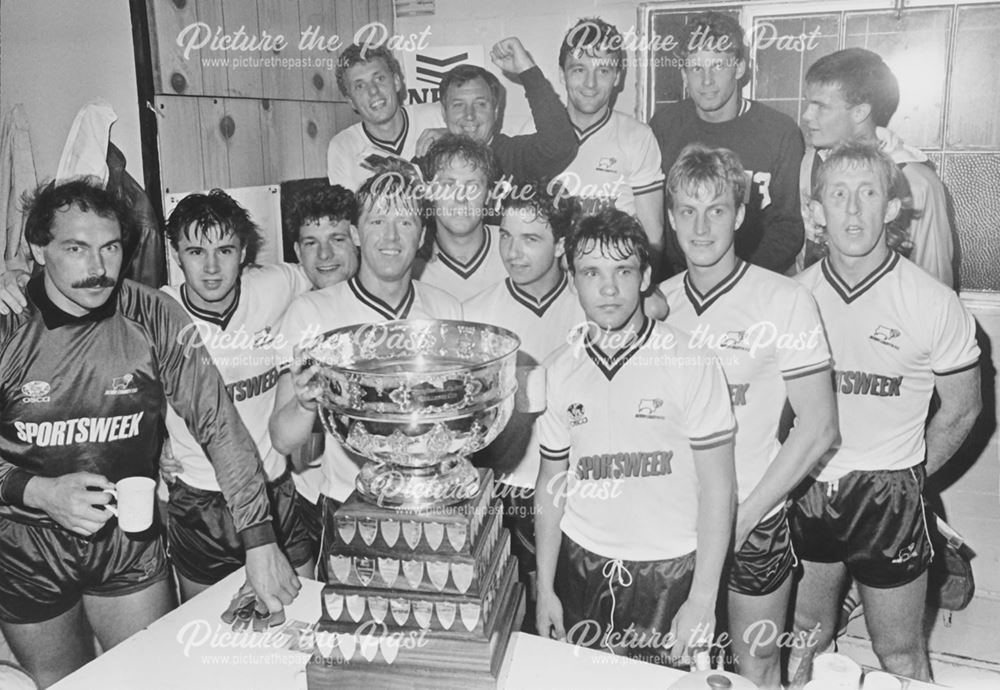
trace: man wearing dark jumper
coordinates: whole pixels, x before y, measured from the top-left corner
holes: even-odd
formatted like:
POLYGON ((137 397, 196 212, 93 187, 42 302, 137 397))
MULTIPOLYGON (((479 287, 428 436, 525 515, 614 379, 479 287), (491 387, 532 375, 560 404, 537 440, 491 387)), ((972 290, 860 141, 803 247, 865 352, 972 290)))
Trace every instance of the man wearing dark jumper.
MULTIPOLYGON (((684 61, 682 76, 689 99, 659 107, 649 123, 660 146, 664 173, 668 172, 684 147, 692 143, 731 150, 738 155, 749 179, 745 219, 736 236, 736 255, 749 262, 781 273, 790 271, 803 242, 804 230, 799 208, 798 171, 804 150, 801 131, 791 118, 760 103, 742 98, 738 87, 747 70, 743 31, 734 18, 714 12, 707 12, 692 19, 685 27, 678 50, 684 61)), ((665 247, 667 268, 674 273, 685 269, 685 259, 666 218, 665 247)))

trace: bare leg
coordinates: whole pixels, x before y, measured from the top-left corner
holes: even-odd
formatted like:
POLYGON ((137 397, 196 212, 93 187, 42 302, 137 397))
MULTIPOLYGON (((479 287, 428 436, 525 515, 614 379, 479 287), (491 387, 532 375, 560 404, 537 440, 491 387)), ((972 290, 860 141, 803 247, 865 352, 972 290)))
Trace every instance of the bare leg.
POLYGON ((83 602, 85 611, 102 649, 106 651, 143 629, 175 607, 176 603, 169 579, 163 579, 139 591, 118 596, 102 596, 84 595, 83 602))
POLYGON ((805 641, 805 647, 793 647, 789 661, 788 675, 790 684, 803 683, 811 676, 811 665, 813 656, 829 647, 835 635, 841 597, 848 577, 844 563, 823 563, 803 560, 804 575, 799 582, 795 603, 794 623, 795 641, 805 641))
POLYGON ((179 587, 181 602, 186 602, 207 589, 213 585, 207 584, 198 583, 188 579, 175 569, 179 587))
POLYGON ((729 591, 728 596, 729 628, 738 672, 762 689, 779 688, 781 684, 780 649, 777 639, 784 631, 787 610, 793 579, 789 576, 781 587, 767 595, 752 596, 729 591))
POLYGON ((0 623, 0 627, 17 660, 42 688, 46 688, 79 668, 94 658, 93 635, 86 621, 82 605, 78 602, 73 608, 57 617, 43 622, 26 624, 0 623))
POLYGON ((925 600, 927 585, 926 571, 917 580, 897 588, 881 589, 858 585, 864 607, 864 614, 873 649, 884 669, 890 672, 924 681, 930 680, 928 653, 924 631, 925 600))

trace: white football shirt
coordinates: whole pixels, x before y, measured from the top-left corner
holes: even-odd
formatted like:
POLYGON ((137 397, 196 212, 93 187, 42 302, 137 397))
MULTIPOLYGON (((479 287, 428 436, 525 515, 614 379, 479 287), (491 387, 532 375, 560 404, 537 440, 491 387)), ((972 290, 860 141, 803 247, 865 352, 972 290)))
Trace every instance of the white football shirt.
POLYGON ((579 144, 578 152, 573 162, 554 179, 566 185, 566 191, 573 196, 605 199, 614 203, 617 208, 631 215, 636 213, 635 196, 648 193, 663 194, 665 177, 661 165, 661 152, 651 128, 647 125, 626 114, 609 109, 604 118, 585 130, 574 128, 579 144))
POLYGON ((695 550, 698 503, 698 484, 692 451, 712 448, 733 441, 734 424, 725 377, 714 354, 689 349, 686 334, 670 326, 647 319, 633 343, 610 356, 582 337, 556 351, 547 363, 547 409, 538 422, 542 461, 569 460, 568 474, 557 478, 554 487, 566 503, 560 529, 581 546, 605 558, 629 560, 661 560, 679 557, 695 550))
MULTIPOLYGON (((462 304, 465 320, 487 323, 510 330, 519 336, 521 341, 518 357, 518 366, 540 366, 551 353, 566 344, 571 331, 585 321, 585 316, 577 298, 569 288, 567 276, 563 274, 559 284, 548 294, 538 300, 507 278, 462 304)), ((539 458, 538 435, 532 420, 538 415, 515 411, 508 425, 486 451, 492 466, 500 472, 497 480, 517 487, 533 488, 537 479, 539 458)))
POLYGON ((809 291, 790 278, 739 260, 732 273, 705 294, 698 291, 686 271, 667 280, 660 286, 669 306, 668 322, 689 334, 689 346, 717 354, 726 376, 737 424, 735 455, 739 500, 743 501, 755 487, 780 449, 777 433, 786 397, 785 381, 830 369, 831 358, 817 307, 809 291))
MULTIPOLYGON (((267 423, 273 410, 280 360, 273 338, 282 315, 295 297, 308 291, 312 286, 299 265, 273 264, 247 269, 241 276, 235 301, 224 314, 202 311, 187 300, 185 286, 165 286, 161 289, 180 303, 193 319, 191 327, 200 334, 205 344, 204 350, 190 350, 188 356, 210 356, 226 383, 227 390, 246 427, 255 441, 268 479, 273 480, 285 470, 285 457, 273 449, 267 423)), ((177 476, 190 486, 209 491, 221 491, 212 465, 182 419, 168 406, 166 421, 172 452, 184 469, 177 476)))
POLYGON ((976 366, 980 352, 975 337, 975 322, 954 291, 893 251, 883 263, 856 286, 849 286, 835 271, 827 258, 795 277, 814 294, 827 332, 835 367, 833 383, 837 396, 841 441, 814 474, 822 481, 833 481, 853 470, 896 470, 918 465, 925 460, 924 427, 936 377, 976 366))

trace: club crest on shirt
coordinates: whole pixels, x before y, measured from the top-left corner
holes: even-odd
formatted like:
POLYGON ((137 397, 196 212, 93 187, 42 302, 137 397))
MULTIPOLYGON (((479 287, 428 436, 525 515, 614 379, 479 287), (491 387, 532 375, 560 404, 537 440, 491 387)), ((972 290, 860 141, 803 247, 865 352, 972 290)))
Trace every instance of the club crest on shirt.
POLYGON ((749 333, 745 330, 741 331, 733 330, 725 333, 719 340, 719 348, 735 349, 749 351, 750 347, 747 335, 749 333))
POLYGON ((585 414, 583 404, 579 403, 572 403, 566 408, 570 416, 570 422, 571 426, 578 426, 586 423, 589 421, 585 414))
POLYGON ((873 333, 869 335, 869 339, 892 348, 898 350, 898 346, 892 342, 901 335, 901 331, 890 326, 878 325, 873 333))
POLYGON ((647 399, 644 398, 639 400, 638 410, 634 417, 638 418, 657 419, 662 420, 666 418, 661 414, 656 413, 663 405, 663 400, 659 398, 647 399))
POLYGON ((265 326, 264 328, 253 334, 251 341, 251 347, 256 349, 264 347, 272 343, 274 339, 271 326, 265 326))
POLYGON ((598 162, 596 168, 597 171, 614 173, 618 172, 615 166, 618 161, 616 157, 602 157, 598 162))
POLYGON ((138 387, 134 385, 135 379, 135 375, 131 373, 112 378, 111 388, 105 390, 104 395, 124 395, 134 393, 138 391, 138 387))
POLYGON ((35 380, 26 383, 21 386, 21 391, 24 397, 23 403, 44 403, 50 401, 51 385, 47 382, 35 380))

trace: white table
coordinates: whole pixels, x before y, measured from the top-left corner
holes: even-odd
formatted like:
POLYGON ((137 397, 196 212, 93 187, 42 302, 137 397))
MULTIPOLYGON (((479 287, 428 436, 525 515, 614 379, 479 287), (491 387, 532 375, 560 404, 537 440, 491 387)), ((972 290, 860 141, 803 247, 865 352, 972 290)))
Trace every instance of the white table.
MULTIPOLYGON (((265 646, 268 639, 264 634, 244 633, 233 635, 218 618, 245 578, 241 570, 186 603, 52 687, 56 690, 241 690, 262 688, 268 690, 305 690, 306 654, 265 646)), ((675 670, 621 658, 522 633, 515 633, 509 645, 500 686, 514 690, 537 688, 572 688, 576 690, 616 688, 652 688, 662 690, 684 674, 675 670)), ((306 579, 296 600, 285 610, 289 620, 316 621, 320 614, 321 582, 306 579)))

